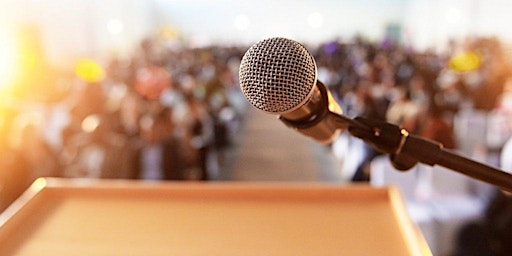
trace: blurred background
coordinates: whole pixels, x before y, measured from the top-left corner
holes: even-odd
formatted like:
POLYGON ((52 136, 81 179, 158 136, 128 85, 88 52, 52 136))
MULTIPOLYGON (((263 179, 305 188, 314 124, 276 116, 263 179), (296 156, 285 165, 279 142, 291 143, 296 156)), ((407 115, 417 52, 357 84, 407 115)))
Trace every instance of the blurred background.
POLYGON ((412 218, 420 227, 435 255, 510 255, 512 243, 512 202, 508 195, 493 187, 441 168, 418 165, 407 173, 395 171, 385 156, 344 133, 332 144, 320 145, 289 130, 274 117, 253 110, 244 99, 238 86, 238 68, 244 52, 255 42, 275 36, 291 38, 304 44, 316 59, 319 78, 329 88, 348 117, 364 116, 397 124, 416 134, 438 141, 464 155, 508 171, 512 169, 512 66, 512 14, 512 3, 505 0, 346 0, 281 0, 212 1, 200 0, 0 0, 0 212, 6 208, 38 177, 94 178, 155 180, 280 181, 308 181, 346 184, 364 182, 376 186, 394 185, 400 187, 412 218))

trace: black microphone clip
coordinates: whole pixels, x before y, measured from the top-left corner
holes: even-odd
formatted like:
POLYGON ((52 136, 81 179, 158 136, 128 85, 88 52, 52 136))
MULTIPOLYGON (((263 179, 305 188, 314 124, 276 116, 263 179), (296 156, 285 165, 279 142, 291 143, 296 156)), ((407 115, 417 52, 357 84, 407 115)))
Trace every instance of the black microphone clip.
POLYGON ((409 134, 409 132, 393 124, 378 120, 374 120, 362 117, 356 117, 353 122, 360 124, 358 126, 350 125, 348 131, 354 136, 361 139, 372 146, 379 151, 390 155, 390 159, 394 167, 398 170, 405 171, 410 169, 420 162, 430 165, 435 165, 439 160, 439 155, 443 147, 441 143, 429 140, 409 134))

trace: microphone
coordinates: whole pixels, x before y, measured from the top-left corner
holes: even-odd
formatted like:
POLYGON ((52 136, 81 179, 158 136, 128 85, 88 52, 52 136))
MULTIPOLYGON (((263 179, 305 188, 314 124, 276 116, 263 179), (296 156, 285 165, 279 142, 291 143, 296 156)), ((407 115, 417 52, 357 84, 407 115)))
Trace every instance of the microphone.
POLYGON ((331 143, 339 134, 341 130, 348 127, 348 123, 340 125, 339 120, 342 110, 325 86, 317 78, 317 67, 314 59, 304 46, 293 40, 277 37, 263 40, 250 47, 244 55, 241 61, 239 73, 240 87, 247 101, 256 108, 265 112, 278 115, 279 119, 289 127, 323 144, 331 143))

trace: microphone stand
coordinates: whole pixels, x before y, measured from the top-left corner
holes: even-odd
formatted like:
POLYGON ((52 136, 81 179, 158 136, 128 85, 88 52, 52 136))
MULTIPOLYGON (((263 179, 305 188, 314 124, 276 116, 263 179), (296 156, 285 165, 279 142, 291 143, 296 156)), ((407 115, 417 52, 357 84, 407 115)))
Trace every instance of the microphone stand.
POLYGON ((454 152, 443 148, 441 143, 410 134, 404 129, 392 124, 386 122, 359 117, 352 119, 346 117, 329 111, 329 115, 336 125, 341 128, 348 128, 349 133, 354 136, 361 139, 383 153, 390 154, 390 159, 394 167, 400 171, 405 171, 411 169, 419 162, 433 166, 437 164, 468 176, 488 183, 496 186, 508 192, 512 192, 512 175, 503 171, 461 156, 454 152))

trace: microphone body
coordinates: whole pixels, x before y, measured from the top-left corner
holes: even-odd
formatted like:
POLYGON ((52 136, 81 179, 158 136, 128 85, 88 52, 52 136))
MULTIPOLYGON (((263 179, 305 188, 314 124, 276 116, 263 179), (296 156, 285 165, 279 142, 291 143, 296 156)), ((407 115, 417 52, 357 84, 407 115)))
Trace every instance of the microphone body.
POLYGON ((325 86, 319 80, 313 88, 313 92, 310 99, 303 105, 293 111, 279 115, 279 119, 287 126, 323 144, 328 144, 334 141, 338 136, 341 131, 338 123, 332 113, 335 113, 341 115, 342 113, 341 109, 325 86))
POLYGON ((247 51, 242 59, 240 69, 240 85, 246 99, 255 107, 268 113, 278 115, 279 119, 289 127, 323 144, 331 143, 341 132, 339 125, 335 123, 332 113, 342 115, 342 110, 325 86, 317 78, 317 69, 315 61, 305 47, 295 41, 283 38, 269 38, 254 45, 247 51))

